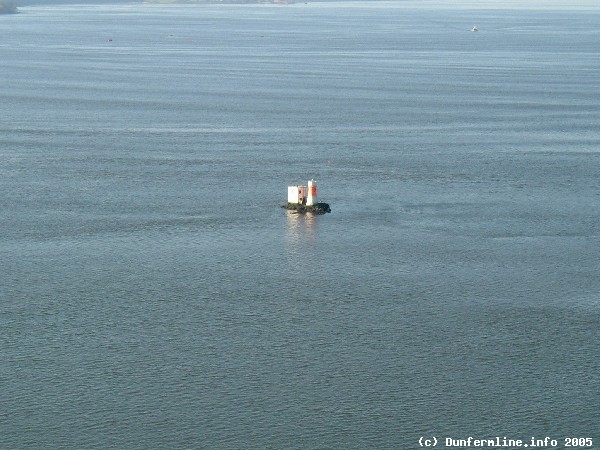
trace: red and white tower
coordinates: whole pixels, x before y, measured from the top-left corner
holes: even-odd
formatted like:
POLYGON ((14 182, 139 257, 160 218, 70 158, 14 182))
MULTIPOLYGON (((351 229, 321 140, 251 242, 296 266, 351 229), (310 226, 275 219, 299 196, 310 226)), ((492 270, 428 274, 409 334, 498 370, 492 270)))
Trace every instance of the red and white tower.
POLYGON ((317 187, 315 179, 311 179, 308 183, 308 191, 306 205, 309 206, 315 205, 317 202, 317 187))

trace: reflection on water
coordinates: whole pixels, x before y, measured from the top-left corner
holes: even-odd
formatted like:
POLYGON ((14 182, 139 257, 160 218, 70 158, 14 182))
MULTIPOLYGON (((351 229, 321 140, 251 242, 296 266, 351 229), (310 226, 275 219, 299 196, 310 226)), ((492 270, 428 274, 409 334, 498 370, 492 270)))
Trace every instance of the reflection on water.
POLYGON ((314 242, 318 219, 317 215, 310 213, 299 213, 295 211, 287 210, 287 239, 293 249, 296 250, 298 246, 310 244, 314 242))
MULTIPOLYGON (((298 213, 295 211, 287 211, 286 255, 288 267, 288 272, 293 274, 290 280, 294 286, 304 286, 308 283, 312 282, 315 272, 319 272, 318 265, 320 258, 320 250, 316 244, 317 238, 317 223, 320 218, 311 213, 298 213)), ((298 294, 303 297, 305 294, 298 294)))

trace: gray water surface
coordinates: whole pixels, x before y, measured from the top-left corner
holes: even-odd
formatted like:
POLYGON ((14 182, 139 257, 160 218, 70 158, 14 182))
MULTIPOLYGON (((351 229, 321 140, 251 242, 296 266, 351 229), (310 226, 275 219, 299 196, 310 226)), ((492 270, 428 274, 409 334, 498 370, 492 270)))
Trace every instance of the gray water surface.
POLYGON ((420 436, 544 438, 589 437, 599 440, 600 270, 600 47, 598 10, 477 10, 342 2, 283 5, 173 5, 31 6, 0 21, 0 449, 161 448, 414 449, 420 436), (303 184, 312 177, 318 181, 320 200, 330 203, 333 213, 322 216, 297 215, 278 207, 286 198, 288 184, 303 184))

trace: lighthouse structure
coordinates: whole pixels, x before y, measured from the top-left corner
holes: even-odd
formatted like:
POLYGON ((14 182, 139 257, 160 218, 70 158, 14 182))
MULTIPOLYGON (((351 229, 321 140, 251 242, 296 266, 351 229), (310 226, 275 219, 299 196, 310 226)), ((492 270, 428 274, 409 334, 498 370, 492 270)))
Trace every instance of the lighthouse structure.
POLYGON ((308 192, 306 204, 308 206, 314 206, 317 202, 317 189, 316 180, 312 179, 308 181, 308 192))
POLYGON ((288 202, 283 207, 289 210, 293 210, 301 213, 308 212, 319 214, 329 213, 331 210, 328 203, 321 203, 317 201, 317 185, 315 179, 309 180, 307 185, 302 185, 288 186, 288 202))

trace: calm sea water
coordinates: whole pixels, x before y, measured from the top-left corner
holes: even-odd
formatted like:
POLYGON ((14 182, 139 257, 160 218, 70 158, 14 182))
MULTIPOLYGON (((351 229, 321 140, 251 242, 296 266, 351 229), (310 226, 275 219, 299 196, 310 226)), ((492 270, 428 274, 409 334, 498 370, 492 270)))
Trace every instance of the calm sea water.
POLYGON ((0 17, 0 449, 157 448, 414 449, 420 436, 544 438, 591 437, 600 443, 600 9, 479 10, 398 3, 299 3, 292 5, 185 6, 133 5, 22 7, 21 14, 0 17), (331 203, 332 213, 324 216, 296 215, 278 207, 286 200, 287 185, 304 183, 311 178, 318 180, 320 200, 331 203))

